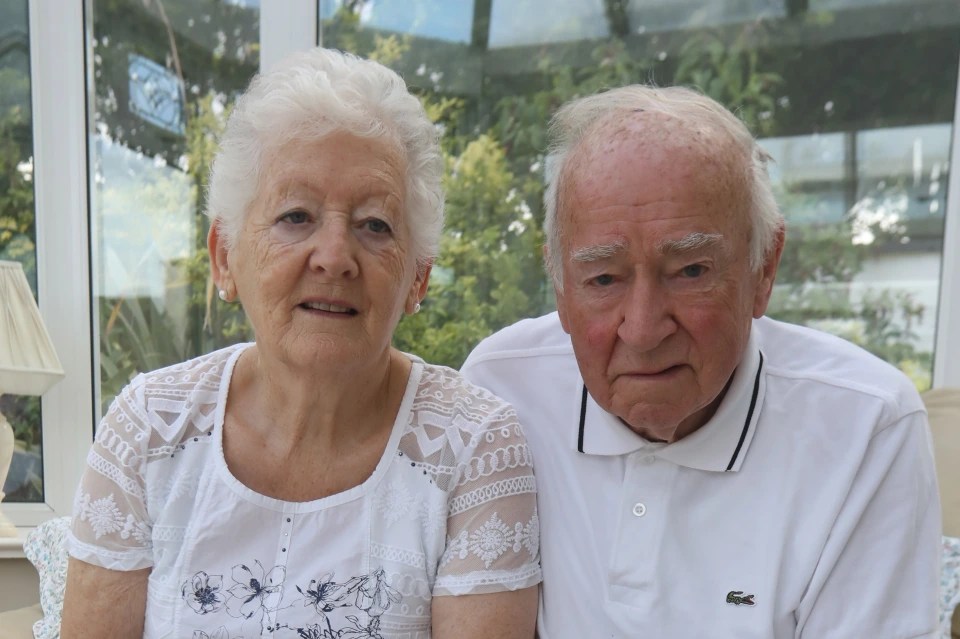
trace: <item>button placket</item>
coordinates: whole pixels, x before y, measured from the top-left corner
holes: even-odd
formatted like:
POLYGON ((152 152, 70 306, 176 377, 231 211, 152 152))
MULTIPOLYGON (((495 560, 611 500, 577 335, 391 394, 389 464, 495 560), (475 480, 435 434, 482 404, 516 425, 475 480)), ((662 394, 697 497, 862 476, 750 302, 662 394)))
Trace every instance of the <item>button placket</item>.
POLYGON ((280 532, 277 549, 277 564, 287 565, 291 544, 294 514, 290 513, 283 513, 281 521, 280 532))
POLYGON ((609 582, 617 592, 623 594, 624 600, 635 601, 638 589, 652 588, 655 582, 660 559, 659 554, 664 536, 670 491, 675 477, 676 467, 672 464, 661 462, 647 452, 638 452, 626 458, 620 501, 620 512, 616 540, 610 559, 609 582), (648 458, 653 458, 656 463, 649 463, 648 458))

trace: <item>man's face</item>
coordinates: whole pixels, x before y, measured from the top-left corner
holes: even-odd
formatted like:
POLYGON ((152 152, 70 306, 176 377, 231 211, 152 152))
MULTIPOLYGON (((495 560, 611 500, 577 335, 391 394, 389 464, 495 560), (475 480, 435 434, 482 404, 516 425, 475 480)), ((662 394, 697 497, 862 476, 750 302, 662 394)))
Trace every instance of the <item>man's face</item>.
POLYGON ((762 270, 753 272, 749 264, 750 223, 743 183, 736 169, 721 163, 732 161, 713 136, 690 132, 661 116, 639 114, 630 124, 602 127, 588 144, 575 149, 566 170, 567 179, 560 210, 563 290, 556 293, 561 324, 571 336, 576 357, 587 388, 597 403, 647 439, 671 442, 690 434, 711 418, 744 351, 753 318, 764 314, 776 270, 779 249, 762 270))

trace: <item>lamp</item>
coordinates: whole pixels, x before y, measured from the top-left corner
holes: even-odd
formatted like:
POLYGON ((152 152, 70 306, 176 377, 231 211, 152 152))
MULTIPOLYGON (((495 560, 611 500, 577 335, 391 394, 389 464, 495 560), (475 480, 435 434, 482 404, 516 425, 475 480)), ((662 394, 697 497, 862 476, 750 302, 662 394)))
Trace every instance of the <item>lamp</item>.
MULTIPOLYGON (((0 261, 0 393, 40 396, 65 375, 42 320, 20 262, 0 261)), ((13 428, 0 412, 0 502, 4 496, 2 489, 11 464, 14 450, 13 428)), ((0 512, 0 537, 16 536, 16 529, 0 512)))

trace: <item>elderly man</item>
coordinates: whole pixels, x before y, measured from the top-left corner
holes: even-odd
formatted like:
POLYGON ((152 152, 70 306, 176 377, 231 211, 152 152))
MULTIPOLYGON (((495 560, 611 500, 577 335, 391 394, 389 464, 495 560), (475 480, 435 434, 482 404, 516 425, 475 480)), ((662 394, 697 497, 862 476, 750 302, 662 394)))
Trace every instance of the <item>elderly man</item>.
POLYGON ((544 580, 538 626, 540 638, 906 638, 934 636, 936 624, 940 515, 928 424, 921 401, 910 382, 894 368, 839 338, 764 317, 784 243, 784 224, 771 192, 764 154, 739 119, 712 100, 687 89, 631 86, 576 100, 555 114, 546 205, 546 264, 555 284, 558 313, 512 325, 481 343, 464 364, 463 373, 513 403, 525 427, 537 469, 544 580))

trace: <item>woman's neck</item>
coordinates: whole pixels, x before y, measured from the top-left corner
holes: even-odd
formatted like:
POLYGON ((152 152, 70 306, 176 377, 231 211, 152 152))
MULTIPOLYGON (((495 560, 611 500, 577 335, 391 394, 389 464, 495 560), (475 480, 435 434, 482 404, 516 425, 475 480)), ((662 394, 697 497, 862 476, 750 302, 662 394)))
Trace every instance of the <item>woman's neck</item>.
POLYGON ((263 355, 255 344, 239 357, 231 382, 227 410, 246 428, 254 429, 269 437, 276 445, 294 448, 309 442, 320 443, 326 450, 351 447, 377 435, 393 424, 407 385, 411 364, 408 357, 390 347, 380 359, 367 365, 333 369, 318 365, 307 374, 292 370, 283 363, 263 355))

